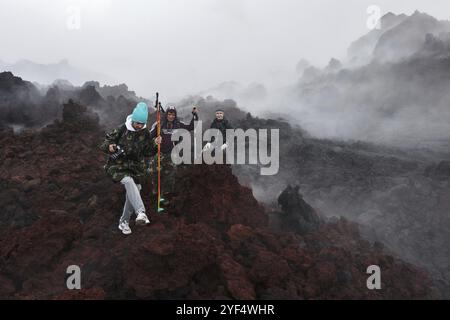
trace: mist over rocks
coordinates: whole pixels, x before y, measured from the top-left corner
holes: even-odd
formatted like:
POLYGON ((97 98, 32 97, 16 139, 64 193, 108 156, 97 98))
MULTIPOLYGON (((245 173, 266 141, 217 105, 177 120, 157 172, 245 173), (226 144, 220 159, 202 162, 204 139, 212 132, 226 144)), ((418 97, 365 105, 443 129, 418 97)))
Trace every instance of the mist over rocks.
MULTIPOLYGON (((342 204, 335 206, 335 215, 342 215, 355 220, 358 209, 349 210, 349 198, 356 195, 347 191, 357 182, 365 186, 367 167, 376 163, 382 175, 404 174, 422 167, 411 161, 398 160, 409 157, 406 151, 360 143, 351 143, 315 140, 305 131, 282 120, 256 118, 240 109, 235 101, 195 96, 188 97, 177 104, 181 117, 189 117, 193 105, 198 106, 202 121, 211 121, 217 108, 223 109, 235 126, 244 129, 253 128, 280 129, 282 171, 272 180, 255 175, 259 168, 198 166, 181 171, 180 176, 184 181, 169 208, 171 215, 156 222, 152 238, 142 234, 129 243, 139 255, 144 252, 147 258, 129 264, 124 251, 126 247, 115 228, 116 217, 112 213, 121 211, 121 199, 109 202, 112 191, 121 195, 121 187, 113 184, 103 175, 104 156, 96 149, 104 135, 105 123, 99 118, 99 110, 109 110, 111 126, 123 123, 123 113, 134 106, 121 96, 104 99, 92 83, 70 93, 57 87, 48 90, 46 99, 57 102, 76 94, 77 99, 63 103, 60 119, 38 131, 26 129, 19 135, 5 128, 1 133, 2 145, 8 146, 0 151, 1 166, 0 177, 4 192, 0 196, 8 211, 0 224, 8 238, 22 242, 54 224, 60 225, 36 251, 44 254, 46 243, 60 243, 39 263, 42 268, 28 275, 29 269, 12 269, 16 266, 35 259, 28 255, 35 247, 14 251, 12 243, 0 240, 6 255, 13 249, 15 259, 4 260, 9 266, 0 279, 15 279, 13 284, 5 282, 5 293, 24 298, 37 297, 66 298, 57 275, 65 272, 64 265, 81 261, 93 286, 86 289, 85 297, 91 296, 111 298, 199 298, 203 297, 266 298, 351 298, 436 297, 435 284, 428 280, 414 287, 412 278, 428 279, 423 272, 394 260, 359 236, 357 227, 346 221, 328 221, 326 204, 337 199, 328 197, 328 187, 341 185, 342 204), (388 272, 389 293, 369 293, 365 287, 365 263, 383 265, 388 272), (286 190, 282 209, 266 209, 255 201, 264 193, 267 200, 277 196, 277 190, 286 190), (166 262, 180 267, 176 283, 169 286, 159 262, 162 255, 166 262), (279 251, 280 242, 295 246, 302 238, 306 246, 300 251, 279 251), (184 240, 195 236, 197 242, 206 244, 194 252, 184 240), (99 243, 115 248, 115 257, 107 258, 99 243), (110 101, 123 101, 125 108, 112 112, 110 101), (346 247, 322 256, 323 247, 333 248, 337 244, 346 247), (188 266, 182 263, 186 251, 197 263, 188 266), (288 183, 300 185, 304 199, 293 189, 285 189, 288 183), (37 284, 34 277, 46 277, 50 282, 37 284), (280 280, 276 274, 284 274, 283 287, 277 284, 280 280), (137 287, 134 279, 147 279, 137 287), (211 196, 218 185, 222 186, 216 196, 211 196), (95 105, 86 106, 77 101, 82 100, 95 105), (65 238, 65 225, 71 230, 65 238), (224 237, 225 232, 231 238, 229 243, 224 237), (43 265, 49 265, 50 270, 43 271, 43 265), (236 286, 237 279, 246 286, 236 286), (58 262, 53 255, 64 258, 58 262), (154 277, 146 274, 153 269, 154 277), (118 264, 128 268, 111 267, 118 264), (344 151, 345 157, 336 156, 344 151), (32 150, 24 150, 30 144, 32 150), (193 193, 185 193, 193 187, 193 193)), ((377 236, 391 250, 392 239, 377 236)), ((394 232, 403 225, 398 221, 392 223, 394 232)), ((431 269, 433 282, 437 280, 435 269, 431 269)), ((421 250, 429 249, 429 242, 424 242, 421 250)), ((144 194, 149 195, 150 185, 146 184, 144 194)), ((379 230, 385 232, 384 224, 379 224, 379 230)), ((365 193, 374 185, 367 185, 365 193)))
POLYGON ((6 70, 30 81, 38 83, 42 85, 50 85, 57 79, 63 79, 78 86, 91 79, 95 79, 103 83, 112 83, 115 81, 112 77, 95 72, 75 67, 71 65, 67 59, 63 59, 56 63, 45 64, 39 63, 25 59, 21 59, 13 63, 0 62, 0 71, 6 70))
POLYGON ((378 40, 373 52, 373 55, 376 60, 380 62, 394 62, 406 58, 419 50, 424 41, 424 34, 435 34, 437 37, 450 32, 450 22, 446 21, 440 21, 430 15, 417 11, 410 16, 405 18, 400 15, 401 22, 385 31, 378 40))
POLYGON ((76 90, 76 86, 75 86, 69 81, 65 79, 58 79, 54 81, 53 82, 53 83, 47 86, 41 85, 41 91, 48 90, 53 87, 54 88, 56 87, 61 90, 66 91, 74 91, 76 90))
POLYGON ((138 101, 150 102, 143 98, 139 97, 124 84, 116 86, 102 86, 96 81, 87 82, 81 87, 76 87, 66 80, 56 80, 49 86, 38 86, 15 76, 10 72, 2 72, 0 76, 0 110, 2 114, 0 118, 0 126, 9 126, 21 128, 41 128, 57 119, 62 120, 62 105, 71 100, 84 106, 98 114, 101 123, 108 128, 114 127, 125 120, 126 116, 130 114, 138 101))
POLYGON ((368 33, 355 41, 350 45, 347 52, 347 56, 350 63, 355 66, 362 65, 369 63, 372 59, 373 52, 379 40, 384 33, 389 30, 397 26, 409 17, 405 14, 397 15, 390 12, 381 17, 379 28, 381 29, 376 28, 372 30, 368 33))
POLYGON ((381 18, 381 29, 374 29, 350 45, 347 56, 341 59, 331 58, 330 63, 323 67, 314 66, 302 58, 297 66, 298 79, 296 83, 276 90, 271 90, 267 99, 261 103, 260 115, 272 113, 274 108, 294 125, 298 124, 313 136, 326 139, 357 140, 399 147, 439 149, 443 151, 449 146, 450 138, 449 128, 450 116, 448 105, 449 97, 449 46, 450 22, 438 20, 424 13, 416 12, 410 16, 389 13, 381 18))
POLYGON ((301 76, 307 68, 311 66, 311 63, 307 60, 303 58, 297 63, 296 67, 296 71, 299 76, 301 76))
POLYGON ((222 108, 235 127, 244 128, 280 129, 280 173, 273 177, 261 177, 257 166, 236 166, 218 169, 200 167, 184 171, 183 190, 195 184, 195 194, 179 193, 172 207, 173 216, 157 219, 150 238, 144 232, 124 243, 115 230, 116 212, 120 212, 123 198, 111 201, 111 192, 121 193, 121 189, 106 180, 101 169, 104 159, 95 147, 106 130, 122 123, 140 98, 125 85, 103 87, 95 80, 78 87, 59 79, 50 86, 37 86, 7 73, 0 85, 0 106, 9 118, 0 118, 0 139, 5 148, 0 149, 1 181, 0 204, 5 204, 5 213, 0 220, 0 230, 5 231, 4 238, 0 237, 0 265, 0 296, 68 298, 57 275, 65 272, 64 267, 81 259, 92 285, 80 296, 115 298, 206 298, 211 297, 243 299, 264 298, 435 298, 431 286, 438 286, 446 298, 450 295, 448 215, 450 204, 448 164, 450 153, 448 94, 450 68, 448 24, 421 13, 410 16, 389 14, 383 17, 382 30, 374 30, 351 45, 347 60, 333 58, 327 66, 320 68, 303 61, 296 67, 301 79, 274 98, 263 84, 245 86, 231 81, 218 86, 215 94, 190 96, 174 103, 182 119, 190 119, 193 104, 199 107, 200 117, 208 126, 217 108, 222 108), (365 268, 370 264, 378 264, 387 271, 387 292, 367 293, 365 268), (30 278, 28 264, 40 258, 27 255, 35 249, 46 256, 30 278), (42 246, 25 242, 56 226, 42 246), (270 116, 256 117, 248 112, 260 104, 269 107, 270 116), (170 286, 165 280, 169 275, 166 265, 178 269, 170 286), (211 195, 219 181, 223 186, 218 194, 211 195), (55 250, 46 253, 46 245, 56 243, 55 250), (43 125, 41 132, 29 130, 43 125), (421 271, 398 258, 426 270, 421 271), (133 246, 132 258, 126 249, 133 246), (246 208, 246 216, 238 206, 246 208), (113 256, 104 247, 112 248, 113 256), (282 193, 280 206, 276 201, 282 193), (43 277, 50 282, 38 281, 43 277))
MULTIPOLYGON (((446 245, 450 240, 448 231, 450 227, 448 216, 450 208, 449 193, 450 183, 447 160, 438 160, 443 154, 438 153, 434 154, 421 150, 400 148, 355 141, 354 142, 314 138, 284 121, 263 119, 248 117, 237 125, 246 128, 280 128, 280 170, 276 176, 260 176, 256 167, 243 165, 233 167, 233 171, 243 185, 251 187, 256 198, 270 208, 276 207, 277 197, 285 192, 286 183, 299 186, 304 200, 325 218, 344 217, 359 224, 363 235, 372 241, 383 243, 392 253, 416 265, 424 267, 431 273, 434 280, 448 296, 450 289, 450 275, 447 268, 450 258, 446 245)), ((295 221, 289 223, 294 226, 295 221)))
POLYGON ((314 228, 285 231, 270 229, 270 217, 253 196, 250 188, 240 185, 230 166, 187 166, 178 172, 181 183, 168 207, 166 215, 155 215, 155 198, 151 192, 151 178, 145 179, 142 193, 152 219, 151 226, 138 228, 133 225, 133 234, 125 238, 117 228, 117 220, 122 209, 124 193, 121 186, 112 182, 103 172, 104 156, 97 148, 105 133, 95 119, 91 119, 90 109, 72 102, 64 106, 64 117, 39 131, 27 129, 16 135, 9 131, 0 131, 0 157, 0 202, 10 213, 0 215, 0 297, 7 299, 305 299, 430 299, 441 297, 425 272, 386 253, 380 246, 372 245, 360 236, 356 225, 342 219, 331 223, 319 222, 314 210, 290 191, 285 200, 291 204, 280 209, 291 215, 299 214, 315 224, 314 228), (82 269, 82 290, 69 294, 65 284, 67 266, 76 264, 82 269), (383 290, 368 290, 366 285, 368 265, 380 265, 383 271, 383 290))
POLYGON ((388 62, 398 62, 414 54, 421 48, 424 41, 424 35, 431 34, 441 37, 450 32, 450 22, 446 21, 440 21, 428 14, 417 11, 410 16, 404 14, 396 15, 392 13, 388 13, 383 16, 380 21, 380 30, 376 28, 352 43, 348 50, 348 58, 350 65, 357 66, 365 65, 374 60, 381 63, 388 62))
POLYGON ((239 102, 241 106, 244 105, 249 105, 253 110, 257 110, 260 106, 269 96, 269 91, 264 83, 253 82, 249 84, 245 85, 236 81, 227 81, 206 90, 201 91, 196 95, 205 97, 212 96, 218 99, 232 99, 239 102))
MULTIPOLYGON (((30 82, 22 80, 22 78, 14 76, 11 72, 2 72, 0 75, 0 110, 1 114, 0 121, 0 126, 4 126, 7 124, 14 124, 28 126, 32 126, 46 120, 42 118, 45 117, 40 111, 38 107, 42 103, 42 98, 36 87, 30 82)), ((49 112, 51 108, 46 108, 49 112)))
POLYGON ((441 162, 433 164, 429 166, 425 169, 425 174, 430 177, 434 179, 443 181, 448 180, 446 181, 450 180, 450 161, 441 161, 441 162))

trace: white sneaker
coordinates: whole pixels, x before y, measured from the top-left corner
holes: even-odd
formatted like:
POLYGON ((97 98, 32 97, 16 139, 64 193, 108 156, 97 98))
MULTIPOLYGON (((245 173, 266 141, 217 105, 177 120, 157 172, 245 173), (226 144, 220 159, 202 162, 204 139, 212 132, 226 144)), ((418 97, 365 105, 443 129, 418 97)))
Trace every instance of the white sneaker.
POLYGON ((121 230, 123 234, 128 235, 132 233, 132 232, 129 226, 128 222, 124 221, 119 224, 119 229, 121 230))
POLYGON ((144 212, 142 212, 137 214, 136 223, 138 225, 145 225, 150 224, 150 222, 147 216, 144 212))

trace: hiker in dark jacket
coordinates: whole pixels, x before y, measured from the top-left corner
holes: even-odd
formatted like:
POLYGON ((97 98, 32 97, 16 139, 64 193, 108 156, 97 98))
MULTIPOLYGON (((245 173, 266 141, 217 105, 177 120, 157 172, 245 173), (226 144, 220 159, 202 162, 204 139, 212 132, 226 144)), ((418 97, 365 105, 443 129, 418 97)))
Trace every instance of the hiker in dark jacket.
MULTIPOLYGON (((222 109, 218 109, 215 114, 216 118, 213 121, 210 127, 212 129, 216 129, 220 131, 222 135, 223 139, 223 143, 221 147, 222 150, 225 150, 228 146, 226 142, 226 130, 229 129, 233 129, 233 128, 230 123, 226 118, 225 120, 225 114, 223 110, 222 109)), ((206 144, 203 150, 204 151, 209 150, 214 144, 215 138, 213 137, 210 142, 206 144)))
POLYGON ((109 160, 105 167, 106 173, 116 182, 121 182, 124 186, 126 190, 126 199, 122 215, 119 222, 119 229, 125 234, 130 234, 131 230, 129 226, 130 218, 133 213, 137 214, 136 224, 141 225, 145 225, 150 223, 140 194, 141 187, 140 178, 144 176, 146 167, 145 161, 145 157, 150 157, 154 152, 154 144, 149 131, 146 129, 146 125, 148 117, 148 105, 142 102, 137 105, 132 114, 127 117, 125 124, 107 134, 105 140, 100 147, 103 152, 109 154, 109 160))
POLYGON ((180 121, 177 116, 177 111, 175 107, 172 106, 167 108, 161 121, 161 133, 160 137, 157 137, 157 123, 155 122, 152 127, 150 134, 152 139, 154 139, 156 144, 161 144, 161 179, 163 198, 160 200, 164 202, 167 197, 166 195, 173 192, 174 190, 177 171, 177 166, 171 161, 171 153, 176 143, 171 141, 172 135, 178 129, 184 129, 190 131, 194 130, 195 121, 198 120, 198 116, 196 107, 194 107, 192 112, 193 116, 189 124, 186 124, 180 121))
MULTIPOLYGON (((198 120, 197 110, 196 110, 195 106, 192 112, 193 116, 190 123, 186 124, 180 121, 177 116, 177 111, 175 107, 171 106, 172 107, 168 107, 161 122, 161 153, 170 155, 171 152, 176 143, 171 141, 172 134, 178 129, 184 129, 190 131, 194 131, 194 121, 198 120)), ((157 135, 157 123, 155 122, 151 129, 151 138, 155 139, 157 135)))

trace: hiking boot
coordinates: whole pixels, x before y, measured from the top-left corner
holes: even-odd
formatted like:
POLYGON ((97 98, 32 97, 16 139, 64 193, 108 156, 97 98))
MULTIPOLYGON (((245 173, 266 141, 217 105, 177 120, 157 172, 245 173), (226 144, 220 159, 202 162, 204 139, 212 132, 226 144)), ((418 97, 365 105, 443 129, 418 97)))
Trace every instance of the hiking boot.
POLYGON ((145 225, 150 224, 150 222, 147 216, 144 212, 141 212, 137 214, 136 223, 138 225, 145 225))
POLYGON ((122 231, 123 234, 128 235, 132 233, 132 232, 129 226, 129 223, 125 221, 124 221, 120 223, 118 228, 122 231))

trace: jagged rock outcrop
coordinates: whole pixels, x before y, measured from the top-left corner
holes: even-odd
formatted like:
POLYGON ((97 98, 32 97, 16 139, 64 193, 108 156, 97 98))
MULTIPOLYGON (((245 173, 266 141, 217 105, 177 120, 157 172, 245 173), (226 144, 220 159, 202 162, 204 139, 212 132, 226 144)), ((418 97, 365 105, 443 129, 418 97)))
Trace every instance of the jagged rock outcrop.
POLYGON ((281 207, 282 211, 282 227, 285 229, 298 232, 302 234, 317 230, 317 229, 323 221, 322 220, 311 206, 305 202, 299 191, 300 187, 298 186, 293 187, 289 185, 280 195, 278 198, 278 203, 281 207))
POLYGON ((90 106, 103 106, 105 103, 104 99, 103 99, 94 86, 89 85, 82 88, 79 93, 79 100, 82 104, 90 106))
POLYGON ((0 126, 5 126, 8 124, 22 124, 30 126, 40 122, 44 116, 39 111, 37 107, 41 102, 41 97, 37 88, 30 82, 22 80, 22 78, 14 76, 11 72, 0 72, 0 112, 2 115, 0 118, 0 126))
POLYGON ((381 36, 387 31, 395 27, 409 17, 405 14, 397 15, 390 12, 381 17, 379 24, 379 27, 372 30, 367 34, 361 37, 352 43, 349 48, 347 56, 351 64, 356 65, 361 65, 365 64, 369 62, 373 59, 373 52, 381 36))
POLYGON ((64 104, 62 115, 62 120, 64 125, 82 129, 89 130, 95 129, 99 127, 99 122, 100 120, 98 114, 94 113, 86 108, 84 105, 78 104, 70 99, 67 104, 64 104))
POLYGON ((374 58, 383 62, 395 62, 405 58, 415 53, 420 49, 424 42, 426 34, 434 34, 438 35, 444 32, 450 32, 450 23, 447 21, 440 21, 429 15, 416 11, 415 13, 405 19, 400 23, 394 27, 384 32, 380 37, 373 51, 374 58))

